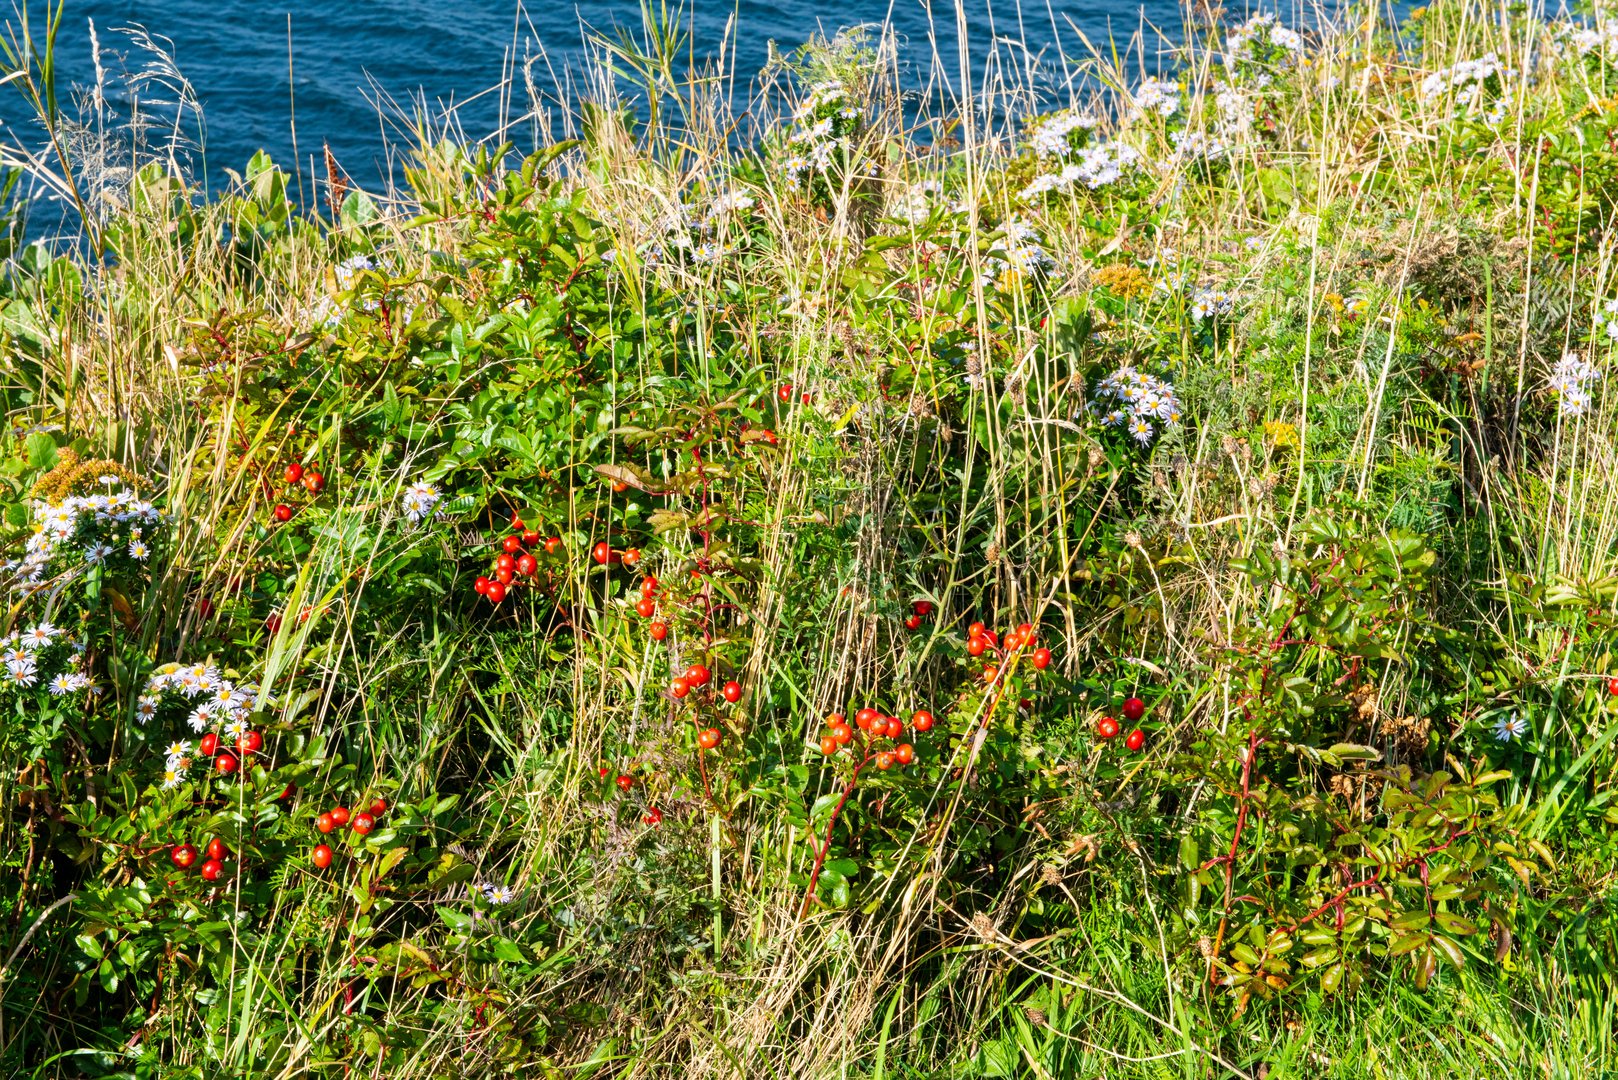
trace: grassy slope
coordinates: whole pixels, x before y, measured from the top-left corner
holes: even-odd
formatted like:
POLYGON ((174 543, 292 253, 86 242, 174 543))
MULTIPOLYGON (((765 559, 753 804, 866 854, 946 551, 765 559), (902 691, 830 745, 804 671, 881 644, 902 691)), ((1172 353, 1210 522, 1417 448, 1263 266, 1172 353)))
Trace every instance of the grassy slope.
MULTIPOLYGON (((1546 259, 1538 132, 1568 114, 1607 115, 1578 65, 1545 66, 1517 112, 1484 137, 1417 93, 1421 73, 1492 51, 1519 58, 1552 42, 1544 24, 1462 5, 1432 10, 1406 56, 1392 54, 1387 28, 1349 22, 1264 100, 1259 127, 1212 182, 1172 163, 1163 132, 1138 119, 1127 134, 1156 164, 1133 195, 1015 204, 1033 166, 1005 152, 1014 134, 962 117, 946 165, 905 136, 888 91, 893 53, 820 49, 811 62, 865 89, 873 111, 852 183, 818 213, 767 169, 734 159, 724 108, 660 75, 661 127, 635 137, 598 118, 560 168, 622 252, 651 240, 660 211, 717 174, 750 176, 760 233, 740 283, 766 297, 797 296, 791 312, 758 302, 740 333, 775 368, 762 381, 815 389, 825 404, 786 416, 782 463, 742 501, 780 527, 746 539, 762 568, 743 679, 760 689, 753 721, 793 753, 858 688, 897 687, 897 707, 944 698, 951 668, 892 633, 891 606, 925 583, 954 616, 983 611, 1040 613, 1066 675, 1119 671, 1119 655, 1148 656, 1178 709, 1152 754, 1186 739, 1231 686, 1201 643, 1226 640, 1263 605, 1231 560, 1294 539, 1312 508, 1353 503, 1377 526, 1422 530, 1440 554, 1439 603, 1454 623, 1497 626, 1530 667, 1561 655, 1552 635, 1488 591, 1514 573, 1602 578, 1612 550, 1611 404, 1561 424, 1542 392, 1548 363, 1582 340, 1591 307, 1608 293, 1610 240, 1599 219, 1584 246, 1546 259), (902 336, 840 276, 877 231, 871 206, 921 177, 941 177, 989 232, 1015 209, 1038 226, 1058 268, 1042 290, 969 297, 1006 368, 941 407, 948 421, 989 426, 981 441, 938 433, 923 393, 894 405, 871 374, 902 336), (1227 333, 1196 341, 1194 323, 1152 294, 1103 308, 1115 356, 1168 355, 1189 421, 1136 461, 1131 497, 1099 500, 1102 549, 1044 543, 1089 534, 1065 516, 1092 508, 1069 488, 1097 468, 1083 441, 1015 436, 1072 422, 1070 405, 1039 391, 1059 377, 1060 329, 1103 265, 1129 263, 1161 279, 1169 251, 1197 278, 1216 280, 1240 300, 1227 333), (1117 564, 1121 605, 1067 585, 1076 569, 1117 564), (1130 564, 1134 551, 1175 552, 1177 563, 1130 564), (840 531, 799 526, 817 512, 840 520, 840 531)), ((454 970, 488 984, 519 1031, 521 1068, 563 1075, 1297 1077, 1586 1076, 1613 1069, 1611 984, 1578 969, 1554 919, 1525 930, 1510 965, 1481 960, 1416 992, 1404 965, 1375 965, 1360 990, 1326 998, 1309 985, 1242 1011, 1205 981, 1172 859, 1152 818, 1164 791, 1146 782, 1123 812, 1106 808, 1128 785, 1079 780, 1006 850, 968 858, 917 831, 898 839, 930 853, 861 894, 861 908, 798 917, 808 856, 799 830, 766 802, 741 801, 725 825, 705 810, 689 754, 650 733, 662 667, 635 624, 602 620, 576 647, 559 646, 543 620, 496 625, 456 599, 400 609, 379 638, 357 537, 443 450, 430 433, 501 370, 502 355, 418 404, 428 433, 358 450, 285 579, 334 600, 307 634, 263 635, 252 603, 226 609, 227 629, 203 624, 194 604, 248 567, 290 565, 256 527, 268 507, 255 475, 299 450, 288 421, 336 446, 345 417, 375 409, 374 386, 327 367, 289 415, 273 415, 227 378, 198 394, 211 337, 246 352, 321 327, 331 265, 352 249, 383 252, 395 279, 427 280, 445 258, 478 264, 472 214, 393 215, 361 227, 271 229, 247 270, 215 236, 273 200, 259 193, 200 206, 186 244, 169 240, 177 207, 153 201, 104 220, 120 244, 116 269, 86 269, 83 299, 65 302, 43 278, 16 287, 50 318, 35 369, 17 379, 19 420, 61 422, 101 452, 162 478, 177 537, 145 608, 152 655, 195 641, 247 671, 295 671, 315 696, 314 729, 411 798, 436 789, 463 795, 462 849, 477 847, 526 900, 494 918, 543 960, 519 975, 464 958, 454 970), (656 833, 601 809, 595 771, 629 747, 653 760, 668 818, 656 833)), ((187 992, 73 1005, 66 954, 30 953, 30 981, 58 989, 36 1004, 6 986, 4 1061, 69 1076, 81 1061, 51 1055, 127 1041, 202 1075, 290 1075, 349 1059, 369 1074, 374 1044, 335 1009, 354 975, 339 929, 355 917, 342 895, 298 881, 200 999, 187 992)), ((371 1030, 416 1046, 376 1076, 499 1075, 498 1040, 477 1035, 474 997, 401 981, 370 988, 371 1030)), ((726 273, 689 266, 653 271, 615 295, 631 309, 661 288, 693 297, 688 323, 621 366, 626 403, 663 370, 657 349, 726 322, 726 273)), ((482 195, 453 151, 430 150, 405 200, 474 208, 482 195)), ((1041 716, 1045 763, 1088 763, 1088 705, 1041 716)), ((324 362, 401 347, 373 324, 347 315, 324 362)), ((1581 834, 1557 836, 1566 877, 1601 911, 1602 870, 1579 866, 1581 834)), ((451 298, 472 305, 499 290, 494 270, 449 273, 451 298)), ((452 962, 425 900, 402 901, 421 946, 452 962)), ((1382 719, 1423 709, 1422 688, 1388 673, 1382 719)), ((561 528, 577 545, 605 496, 582 485, 561 528)), ((1535 760, 1512 758, 1520 798, 1546 798, 1535 760)), ((960 832, 1014 828, 968 806, 954 820, 960 832)), ((44 903, 23 891, 5 952, 44 903)), ((1094 61, 1089 85, 1134 85, 1139 79, 1094 61)), ((22 851, 33 822, 8 815, 5 847, 22 851)), ((957 315, 942 305, 919 320, 942 337, 957 315)), ((593 610, 583 577, 567 582, 576 611, 593 610)), ((441 346, 432 324, 402 352, 441 346)), ((1188 57, 1188 82, 1205 78, 1210 57, 1188 57)), ((986 96, 1013 102, 1019 87, 990 84, 986 96)), ((1599 673, 1599 641, 1574 675, 1599 673)), ((1391 727, 1371 734, 1397 756, 1391 727)))

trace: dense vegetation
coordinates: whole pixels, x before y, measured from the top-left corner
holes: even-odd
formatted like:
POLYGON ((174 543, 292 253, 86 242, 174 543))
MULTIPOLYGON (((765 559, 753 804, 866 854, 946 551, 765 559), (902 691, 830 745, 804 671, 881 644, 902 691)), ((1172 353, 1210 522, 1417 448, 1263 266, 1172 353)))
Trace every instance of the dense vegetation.
POLYGON ((1615 1054, 1618 641, 1617 401, 1604 380, 1618 336, 1618 24, 1444 0, 1394 27, 1366 8, 1297 32, 1269 15, 1193 27, 1167 69, 1091 54, 1016 86, 963 74, 969 108, 897 93, 905 53, 874 32, 814 41, 734 97, 676 61, 685 43, 669 25, 599 48, 616 70, 533 151, 422 139, 404 188, 383 198, 322 181, 318 198, 262 154, 219 196, 142 143, 121 170, 88 153, 99 127, 63 107, 45 28, 12 27, 8 86, 36 108, 41 149, 19 167, 78 216, 72 240, 15 247, 0 285, 7 605, 0 732, 0 1071, 30 1077, 1365 1077, 1606 1075, 1615 1054))

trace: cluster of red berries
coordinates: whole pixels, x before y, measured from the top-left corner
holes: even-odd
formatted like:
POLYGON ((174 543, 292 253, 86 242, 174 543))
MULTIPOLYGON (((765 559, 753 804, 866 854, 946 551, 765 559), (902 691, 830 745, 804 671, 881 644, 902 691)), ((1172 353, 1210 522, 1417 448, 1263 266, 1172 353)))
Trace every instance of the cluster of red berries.
MULTIPOLYGON (((301 485, 311 495, 318 496, 323 489, 325 483, 323 475, 316 466, 311 466, 307 469, 301 464, 295 462, 285 466, 284 475, 285 483, 290 487, 301 485)), ((292 509, 287 503, 279 503, 273 508, 272 515, 275 521, 282 523, 289 521, 293 513, 292 509)))
POLYGON ((640 561, 641 553, 638 548, 629 548, 622 551, 616 550, 605 540, 596 542, 592 549, 592 556, 595 562, 600 565, 614 565, 621 564, 633 567, 640 561))
POLYGON ((903 621, 906 628, 912 631, 919 630, 924 620, 933 614, 935 607, 931 601, 925 600, 915 600, 912 605, 912 613, 903 621))
MULTIPOLYGON (((790 404, 794 395, 794 386, 791 384, 782 384, 777 391, 777 398, 783 404, 790 404)), ((811 396, 809 392, 801 392, 801 403, 807 406, 811 401, 811 396)))
POLYGON ((230 858, 230 851, 221 839, 216 837, 211 839, 202 852, 189 843, 182 843, 172 849, 170 855, 172 863, 181 870, 187 870, 197 863, 198 859, 207 856, 201 865, 200 873, 204 880, 211 882, 219 880, 223 875, 225 861, 230 858))
MULTIPOLYGON (((387 811, 389 805, 385 799, 378 797, 371 801, 367 809, 352 814, 347 806, 339 805, 317 816, 314 827, 323 834, 329 834, 339 827, 348 826, 356 835, 367 836, 375 827, 377 818, 387 811)), ((312 850, 311 858, 316 867, 323 869, 331 865, 333 858, 333 851, 326 843, 321 843, 312 850)))
MULTIPOLYGON (((895 765, 910 765, 917 754, 912 744, 900 741, 907 727, 897 716, 885 715, 877 709, 867 706, 856 712, 854 726, 850 727, 843 713, 833 713, 826 719, 827 727, 820 740, 822 754, 833 756, 858 738, 866 760, 871 760, 878 769, 886 771, 895 765), (887 739, 895 745, 873 752, 872 747, 877 739, 887 739), (862 733, 856 737, 855 728, 862 733)), ((935 719, 928 710, 918 710, 912 714, 910 728, 918 733, 926 733, 934 727, 935 719)))
POLYGON ((539 532, 525 527, 521 519, 514 515, 511 522, 514 531, 502 538, 492 568, 493 577, 479 576, 474 583, 474 590, 494 604, 500 604, 517 578, 530 579, 538 573, 538 558, 531 552, 542 546, 546 555, 554 555, 562 550, 561 538, 553 536, 542 540, 539 532))
MULTIPOLYGON (((987 651, 994 651, 1004 656, 1008 656, 1022 649, 1037 645, 1037 637, 1033 625, 1026 622, 1007 632, 1003 642, 999 641, 995 632, 981 622, 973 622, 968 628, 967 652, 977 658, 987 651)), ((1048 667, 1052 659, 1050 649, 1043 647, 1035 647, 1030 654, 1031 661, 1036 669, 1042 670, 1048 667)))
MULTIPOLYGON (((1144 716, 1147 707, 1141 698, 1133 696, 1124 701, 1121 711, 1125 719, 1133 724, 1144 716)), ((1106 716, 1097 721, 1097 735, 1104 740, 1112 740, 1122 731, 1119 720, 1110 716, 1106 716)), ((1138 727, 1130 731, 1125 738, 1125 746, 1131 751, 1137 752, 1143 749, 1145 744, 1145 733, 1138 727)))
POLYGON ((643 580, 641 588, 641 598, 636 605, 636 611, 641 617, 653 620, 649 627, 650 636, 656 641, 663 641, 667 636, 669 628, 665 621, 655 618, 658 609, 657 598, 660 586, 657 577, 648 574, 643 580))
POLYGON ((199 753, 204 757, 212 757, 215 770, 222 775, 234 774, 240 767, 241 761, 260 751, 263 745, 262 735, 258 731, 246 730, 238 736, 233 749, 223 742, 217 734, 210 732, 202 736, 199 742, 199 753))

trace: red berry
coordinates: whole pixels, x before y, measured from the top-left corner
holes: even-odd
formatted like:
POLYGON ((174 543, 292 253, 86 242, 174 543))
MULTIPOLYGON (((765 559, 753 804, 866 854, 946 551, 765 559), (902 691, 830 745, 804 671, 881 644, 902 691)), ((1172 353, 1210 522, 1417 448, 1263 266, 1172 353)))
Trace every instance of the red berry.
POLYGON ((845 722, 839 722, 831 725, 829 732, 830 736, 840 745, 847 745, 852 739, 852 730, 845 722))
POLYGON ((350 810, 344 806, 339 805, 330 811, 330 815, 335 825, 339 827, 348 824, 350 817, 350 810))
POLYGON ((1117 720, 1111 717, 1103 717, 1097 724, 1097 733, 1100 738, 1109 740, 1117 736, 1120 730, 1120 726, 1117 720))
POLYGON ((498 604, 502 602, 506 595, 506 584, 497 580, 489 583, 484 595, 493 603, 498 604))
POLYGON ((1032 654, 1032 661, 1036 669, 1044 670, 1048 667, 1052 659, 1050 649, 1041 647, 1032 654))
POLYGON ((521 550, 521 540, 519 536, 515 535, 507 535, 502 540, 501 545, 504 552, 509 555, 513 555, 521 550))
POLYGON ((654 576, 649 575, 643 579, 641 588, 642 596, 654 599, 658 591, 658 579, 654 576))
POLYGON ((622 557, 622 561, 625 565, 633 567, 641 560, 641 551, 637 548, 631 547, 623 552, 622 557))
POLYGON ((229 849, 220 838, 216 837, 211 839, 205 849, 205 853, 209 859, 220 861, 227 859, 230 855, 229 849))
POLYGON ((592 552, 594 560, 599 564, 604 565, 608 563, 612 553, 610 545, 604 541, 600 541, 595 544, 592 552))
POLYGON ((1146 709, 1144 701, 1138 697, 1130 697, 1123 703, 1122 710, 1123 716, 1131 722, 1139 720, 1143 716, 1146 709))
POLYGON ((510 568, 501 568, 496 571, 496 580, 499 584, 510 586, 514 579, 514 570, 510 568))
POLYGON ((894 756, 892 752, 883 751, 875 755, 875 762, 877 769, 886 771, 891 768, 894 762, 894 756))
POLYGON ((525 528, 524 523, 518 511, 513 510, 510 516, 509 522, 510 528, 517 530, 521 530, 525 528))
POLYGON ((206 880, 211 882, 217 880, 222 876, 223 870, 222 863, 216 860, 208 860, 202 864, 201 871, 201 876, 206 880))
POLYGON ((970 656, 975 657, 981 656, 988 649, 988 640, 979 634, 971 637, 967 644, 967 651, 970 656))
POLYGON ((663 817, 662 813, 657 807, 653 806, 649 810, 647 814, 643 816, 643 822, 649 826, 656 826, 662 821, 663 817))
POLYGON ((311 854, 311 860, 317 868, 324 869, 330 866, 333 860, 333 851, 327 844, 320 844, 314 848, 311 854))
POLYGON ((209 599, 205 597, 199 600, 197 606, 197 611, 201 618, 206 619, 212 616, 214 609, 214 603, 209 599))
POLYGON ((199 743, 199 753, 203 756, 212 756, 218 747, 219 741, 217 734, 209 732, 202 737, 199 743))
POLYGON ((615 783, 622 791, 627 792, 631 790, 634 784, 634 778, 627 774, 621 774, 616 777, 615 783))
POLYGON ((656 613, 656 603, 653 599, 644 596, 636 603, 636 610, 639 615, 645 618, 649 618, 656 613))
POLYGON ((983 670, 983 680, 987 683, 993 683, 997 678, 999 673, 999 669, 997 665, 990 664, 985 666, 983 670))
POLYGON ((370 814, 374 817, 379 817, 389 809, 389 803, 383 798, 377 797, 371 803, 368 809, 370 814))
POLYGON ((934 725, 935 720, 932 714, 926 710, 917 710, 913 715, 911 725, 915 731, 922 733, 929 731, 934 725))
POLYGON ((285 481, 288 485, 297 484, 302 478, 304 474, 304 469, 302 465, 298 463, 292 463, 287 466, 284 471, 284 477, 285 481))
POLYGON ((337 826, 330 812, 320 814, 316 819, 315 824, 318 830, 324 834, 329 834, 337 826))
POLYGON ((509 572, 514 571, 516 564, 515 557, 510 554, 501 554, 496 559, 494 564, 497 571, 504 571, 509 572))
POLYGON ((537 570, 538 563, 536 558, 532 554, 524 553, 516 560, 516 569, 518 573, 524 576, 532 576, 537 570))
POLYGON ((1145 736, 1142 730, 1137 728, 1131 731, 1126 738, 1125 744, 1130 751, 1138 751, 1143 748, 1145 741, 1145 736))
POLYGON ((676 677, 671 680, 669 693, 676 699, 683 699, 690 693, 690 685, 688 681, 685 677, 676 677))
POLYGON ((235 754, 227 752, 217 755, 214 764, 217 771, 222 774, 229 774, 235 772, 238 766, 238 760, 235 754))
POLYGON ((907 629, 914 631, 919 629, 922 623, 922 618, 918 615, 913 614, 905 618, 904 623, 907 629))
POLYGON ((198 850, 190 844, 182 844, 173 848, 171 852, 171 860, 175 866, 181 869, 188 869, 195 864, 198 857, 198 850))
POLYGON ((548 555, 553 555, 562 549, 562 542, 560 538, 554 536, 545 540, 544 545, 544 549, 548 555))
POLYGON ((1607 687, 1610 695, 1618 696, 1618 677, 1613 677, 1608 679, 1607 687))
POLYGON ((475 579, 474 588, 479 595, 485 595, 491 582, 489 578, 484 576, 480 576, 475 579))
POLYGON ((362 811, 353 816, 351 828, 356 833, 363 836, 371 832, 375 824, 375 819, 371 814, 362 811))
POLYGON ((729 681, 723 687, 721 692, 726 701, 733 703, 737 703, 742 695, 742 687, 737 681, 729 681))
POLYGON ((866 707, 859 710, 856 715, 856 724, 860 729, 869 731, 876 720, 882 717, 874 708, 866 707))
POLYGON ((290 520, 292 513, 292 509, 287 504, 277 504, 273 510, 273 516, 276 521, 284 523, 290 520))
POLYGON ((701 664, 693 664, 686 672, 685 677, 688 683, 695 687, 703 686, 709 681, 711 674, 708 668, 701 664))
POLYGON ((887 737, 891 739, 897 739, 903 732, 903 723, 896 717, 887 717, 884 730, 887 737))
POLYGON ((317 471, 309 471, 302 479, 302 483, 306 490, 312 494, 318 494, 323 490, 324 484, 324 479, 322 474, 317 471))
POLYGON ((778 388, 777 395, 780 402, 784 404, 790 403, 793 392, 793 386, 790 384, 783 384, 778 388))
POLYGON ((820 741, 820 750, 824 755, 829 756, 836 754, 841 746, 836 739, 830 735, 825 735, 820 741))
POLYGON ((531 548, 539 544, 541 540, 541 538, 538 532, 530 529, 525 529, 521 535, 521 543, 523 547, 531 548))
POLYGON ((267 631, 272 634, 277 634, 282 625, 282 616, 278 613, 271 613, 264 621, 264 625, 267 631))
POLYGON ((668 628, 667 624, 661 621, 655 621, 650 624, 649 633, 653 640, 658 641, 664 640, 667 636, 668 632, 668 628))
POLYGON ((707 728, 698 733, 698 746, 705 750, 712 749, 718 746, 721 738, 721 732, 716 728, 707 728))
POLYGON ((245 755, 257 752, 262 746, 263 742, 262 735, 256 731, 246 731, 237 739, 237 749, 240 754, 245 755))
POLYGON ((928 600, 915 600, 912 605, 913 614, 924 618, 932 614, 934 610, 934 606, 932 602, 928 600))
POLYGON ((914 759, 914 748, 909 743, 902 743, 895 748, 894 755, 899 764, 904 765, 910 764, 914 759))

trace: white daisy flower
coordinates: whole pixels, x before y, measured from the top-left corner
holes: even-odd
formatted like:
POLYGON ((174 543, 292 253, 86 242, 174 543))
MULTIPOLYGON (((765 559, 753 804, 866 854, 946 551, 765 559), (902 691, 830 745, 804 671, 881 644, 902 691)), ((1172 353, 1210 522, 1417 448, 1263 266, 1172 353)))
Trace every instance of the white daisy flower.
POLYGON ((38 624, 23 631, 21 638, 22 645, 26 648, 35 649, 48 645, 64 631, 47 622, 38 624))
POLYGON ((50 693, 54 696, 60 696, 73 692, 77 687, 74 676, 64 672, 53 678, 49 684, 50 693))
POLYGON ((1527 724, 1519 715, 1513 714, 1496 719, 1493 730, 1495 738, 1502 742, 1509 742, 1521 738, 1527 731, 1527 724))
POLYGON ((216 707, 211 703, 205 703, 198 707, 188 716, 187 721, 192 730, 199 733, 205 731, 214 721, 216 707))

